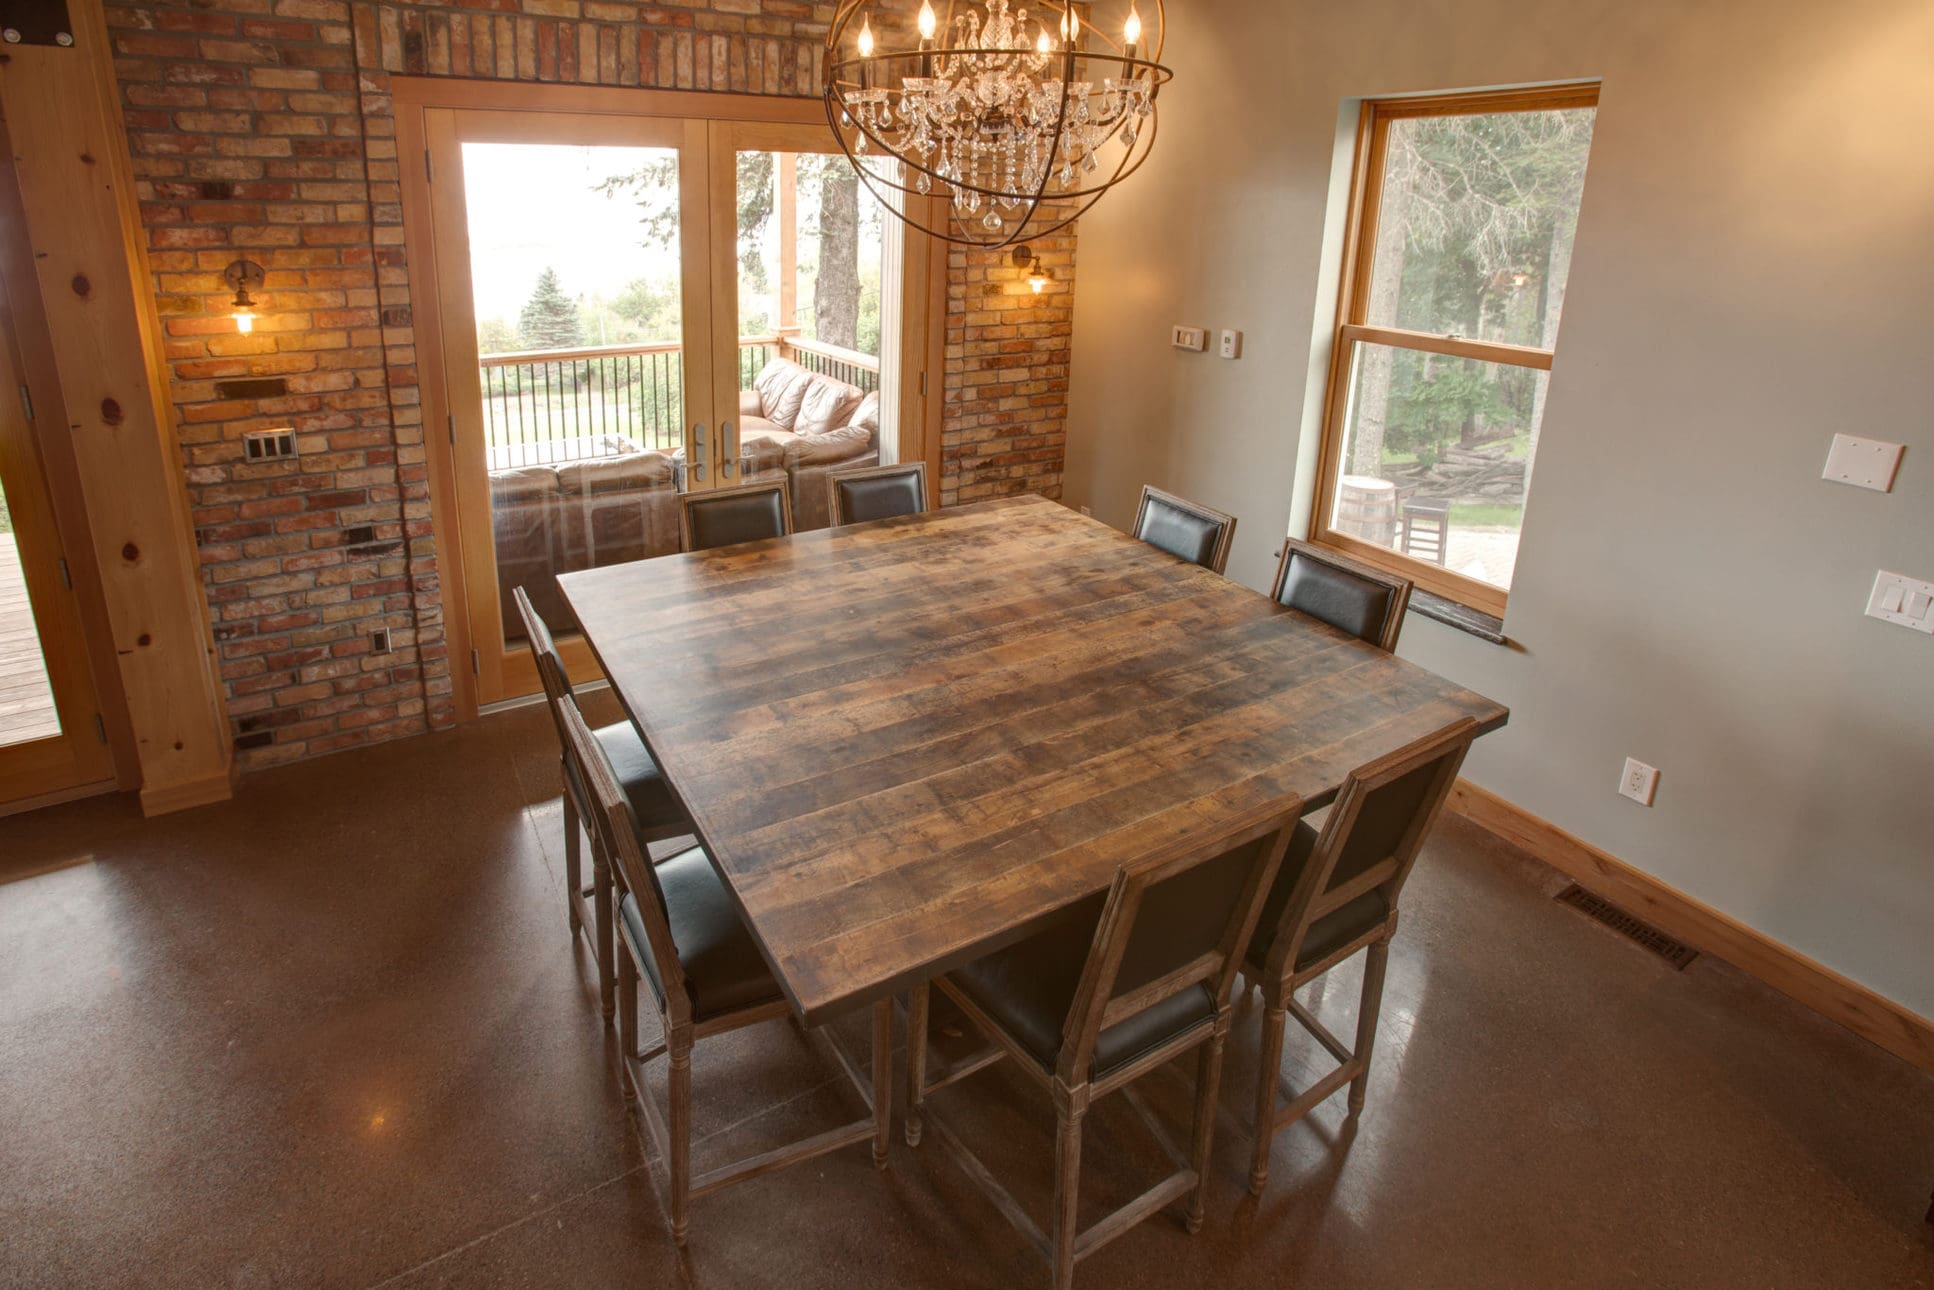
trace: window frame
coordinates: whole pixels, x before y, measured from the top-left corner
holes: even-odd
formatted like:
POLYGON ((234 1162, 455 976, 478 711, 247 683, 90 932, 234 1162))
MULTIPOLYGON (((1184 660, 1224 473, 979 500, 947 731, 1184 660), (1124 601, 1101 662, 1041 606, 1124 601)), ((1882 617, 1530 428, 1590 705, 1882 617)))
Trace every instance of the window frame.
POLYGON ((1365 100, 1360 111, 1345 233, 1336 324, 1333 328, 1308 541, 1412 580, 1417 588, 1501 619, 1509 602, 1507 590, 1335 530, 1332 526, 1336 486, 1342 472, 1342 452, 1353 365, 1359 342, 1547 371, 1552 370, 1553 350, 1368 324, 1370 280, 1374 266, 1389 128, 1392 122, 1426 117, 1520 111, 1541 111, 1598 107, 1599 85, 1592 81, 1535 88, 1365 100))

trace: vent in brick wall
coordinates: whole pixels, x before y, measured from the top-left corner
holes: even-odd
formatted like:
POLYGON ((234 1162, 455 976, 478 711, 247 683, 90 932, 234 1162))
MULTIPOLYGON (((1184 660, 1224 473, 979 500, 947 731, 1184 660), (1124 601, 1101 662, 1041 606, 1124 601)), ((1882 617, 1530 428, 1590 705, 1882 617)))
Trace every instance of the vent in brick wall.
POLYGON ((1577 909, 1664 959, 1676 969, 1683 970, 1698 956, 1695 949, 1671 937, 1574 883, 1569 885, 1555 897, 1557 901, 1577 909))
POLYGON ((294 433, 291 428, 246 432, 243 437, 245 458, 250 461, 265 461, 292 458, 297 455, 294 433))

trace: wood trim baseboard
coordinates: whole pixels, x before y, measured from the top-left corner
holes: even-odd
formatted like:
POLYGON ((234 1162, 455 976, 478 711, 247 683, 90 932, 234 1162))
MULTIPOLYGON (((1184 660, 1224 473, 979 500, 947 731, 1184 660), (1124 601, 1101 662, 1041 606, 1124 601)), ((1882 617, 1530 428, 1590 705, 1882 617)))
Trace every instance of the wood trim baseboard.
POLYGON ((143 787, 139 793, 140 806, 146 818, 232 799, 240 769, 232 763, 225 772, 172 783, 143 787))
POLYGON ((1458 814, 1515 845, 1600 896, 1649 921, 1671 935, 1734 966, 1921 1069, 1934 1072, 1934 1023, 1486 790, 1461 779, 1453 787, 1447 805, 1458 814))

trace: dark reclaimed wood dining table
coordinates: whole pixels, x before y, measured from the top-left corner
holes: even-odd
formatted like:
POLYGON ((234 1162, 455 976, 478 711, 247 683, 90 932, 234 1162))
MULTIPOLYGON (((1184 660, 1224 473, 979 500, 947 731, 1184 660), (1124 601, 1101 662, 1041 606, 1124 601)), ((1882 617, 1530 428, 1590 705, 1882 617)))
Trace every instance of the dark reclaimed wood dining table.
POLYGON ((827 1020, 1018 939, 1065 905, 1108 887, 1118 867, 1268 804, 1299 797, 1309 810, 1333 798, 1349 770, 1467 715, 1488 732, 1508 718, 1500 704, 1051 501, 1029 496, 564 574, 562 589, 601 665, 724 878, 792 1005, 808 1024, 827 1020))

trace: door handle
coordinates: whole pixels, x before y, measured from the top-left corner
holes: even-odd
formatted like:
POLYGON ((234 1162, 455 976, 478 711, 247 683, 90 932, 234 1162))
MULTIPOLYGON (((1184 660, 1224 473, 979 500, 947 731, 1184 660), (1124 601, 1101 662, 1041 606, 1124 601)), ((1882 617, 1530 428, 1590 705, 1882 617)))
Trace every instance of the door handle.
POLYGON ((732 420, 723 420, 720 424, 719 448, 720 450, 717 465, 722 480, 732 475, 736 463, 731 448, 733 425, 732 420))
POLYGON ((702 482, 705 478, 706 461, 704 456, 706 439, 706 426, 702 423, 694 423, 689 434, 686 449, 687 472, 690 479, 702 482))

